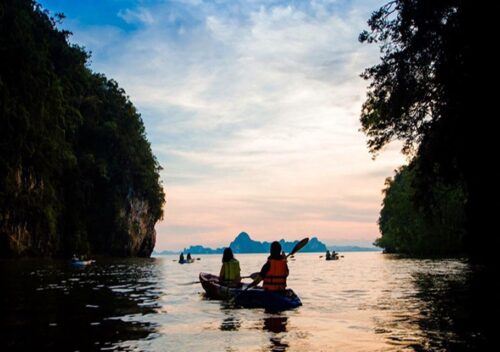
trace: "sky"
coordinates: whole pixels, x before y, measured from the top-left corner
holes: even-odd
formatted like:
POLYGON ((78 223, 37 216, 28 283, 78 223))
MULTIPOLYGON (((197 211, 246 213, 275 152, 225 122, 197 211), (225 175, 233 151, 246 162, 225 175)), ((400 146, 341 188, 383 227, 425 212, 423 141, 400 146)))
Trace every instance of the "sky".
POLYGON ((391 144, 374 160, 368 151, 359 120, 361 106, 365 98, 367 83, 359 76, 363 69, 377 63, 380 57, 377 46, 358 43, 357 39, 371 13, 384 2, 376 0, 285 1, 191 0, 166 1, 94 0, 44 0, 40 3, 53 14, 63 12, 67 17, 59 27, 73 32, 72 41, 92 52, 91 69, 117 81, 141 113, 153 151, 163 168, 161 175, 166 194, 164 219, 157 224, 157 250, 180 249, 189 245, 225 246, 242 230, 256 240, 297 239, 307 236, 316 236, 327 244, 369 245, 380 235, 377 224, 385 179, 405 162, 398 145, 391 144))

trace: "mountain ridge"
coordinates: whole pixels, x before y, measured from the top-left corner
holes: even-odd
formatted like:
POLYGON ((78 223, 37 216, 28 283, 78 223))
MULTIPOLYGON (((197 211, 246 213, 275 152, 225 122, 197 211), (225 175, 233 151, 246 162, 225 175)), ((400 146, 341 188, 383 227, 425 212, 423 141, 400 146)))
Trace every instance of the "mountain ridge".
MULTIPOLYGON (((230 242, 229 247, 232 248, 233 252, 241 254, 252 253, 268 253, 271 242, 263 241, 264 242, 258 241, 252 239, 249 234, 245 232, 241 232, 230 242)), ((380 248, 370 247, 364 247, 353 245, 327 245, 322 242, 316 237, 311 237, 309 243, 302 250, 302 252, 317 253, 326 252, 326 250, 334 250, 338 252, 371 252, 380 251, 380 248)), ((192 245, 181 250, 171 250, 155 251, 154 254, 161 255, 173 255, 182 253, 201 254, 222 254, 225 247, 211 248, 200 245, 192 245)), ((280 239, 279 241, 283 249, 288 254, 298 242, 298 240, 292 241, 287 241, 284 239, 280 239)))
MULTIPOLYGON (((271 243, 266 241, 257 241, 252 239, 249 234, 245 232, 242 232, 236 236, 234 240, 230 242, 229 246, 233 251, 235 253, 268 253, 271 243)), ((183 249, 183 252, 188 252, 192 254, 218 254, 222 253, 225 247, 214 248, 205 247, 201 245, 192 245, 183 249)), ((311 237, 309 242, 302 250, 302 252, 324 252, 327 250, 327 246, 316 237, 311 237)), ((299 241, 300 240, 290 241, 283 239, 278 240, 282 246, 282 249, 288 254, 299 241)))

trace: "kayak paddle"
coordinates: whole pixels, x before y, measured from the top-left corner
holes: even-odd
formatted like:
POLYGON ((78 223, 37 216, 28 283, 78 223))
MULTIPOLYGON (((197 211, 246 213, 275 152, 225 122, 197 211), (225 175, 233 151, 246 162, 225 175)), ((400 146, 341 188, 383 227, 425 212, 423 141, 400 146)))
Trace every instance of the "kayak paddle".
POLYGON ((303 248, 309 242, 309 238, 304 238, 294 246, 293 250, 287 255, 286 256, 287 258, 291 256, 292 256, 303 248))
POLYGON ((199 281, 192 281, 194 282, 182 283, 178 285, 186 286, 194 284, 197 284, 201 282, 199 281))
MULTIPOLYGON (((229 301, 230 304, 233 304, 237 298, 249 289, 259 284, 262 279, 259 274, 255 277, 257 278, 253 278, 253 282, 250 284, 243 290, 238 294, 232 297, 229 301)), ((305 238, 296 244, 292 250, 286 257, 287 258, 293 255, 302 249, 309 242, 309 238, 305 238)))
MULTIPOLYGON (((242 276, 241 279, 243 279, 250 278, 255 279, 259 274, 260 273, 256 272, 248 276, 242 276)), ((201 282, 199 281, 195 281, 191 282, 178 284, 181 285, 186 286, 188 285, 197 284, 201 282)))

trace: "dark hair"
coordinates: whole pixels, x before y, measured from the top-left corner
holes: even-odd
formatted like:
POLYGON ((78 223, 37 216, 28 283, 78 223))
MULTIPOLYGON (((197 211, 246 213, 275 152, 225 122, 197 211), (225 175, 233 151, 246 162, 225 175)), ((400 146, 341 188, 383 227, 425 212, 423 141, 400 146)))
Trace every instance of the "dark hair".
POLYGON ((280 243, 276 241, 272 242, 272 243, 270 247, 270 251, 271 257, 276 258, 280 258, 281 256, 281 252, 282 248, 280 243))
POLYGON ((230 260, 234 259, 234 256, 231 248, 229 247, 228 247, 224 249, 222 260, 223 264, 225 262, 229 262, 230 260))

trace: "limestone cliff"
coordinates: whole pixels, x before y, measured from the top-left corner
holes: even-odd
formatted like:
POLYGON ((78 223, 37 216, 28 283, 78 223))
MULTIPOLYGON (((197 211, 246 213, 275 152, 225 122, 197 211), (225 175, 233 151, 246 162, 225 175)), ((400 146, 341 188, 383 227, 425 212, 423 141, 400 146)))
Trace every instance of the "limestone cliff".
POLYGON ((0 257, 39 256, 54 256, 67 257, 74 254, 133 256, 150 256, 155 243, 155 224, 163 215, 162 209, 165 197, 159 175, 161 167, 152 152, 141 116, 125 92, 117 82, 91 70, 88 61, 91 55, 69 41, 70 32, 58 29, 63 17, 50 18, 47 12, 33 0, 2 0, 0 4, 0 49, 2 60, 0 67, 0 257))
POLYGON ((128 205, 125 217, 128 221, 128 242, 125 253, 132 256, 149 257, 154 249, 156 238, 155 224, 156 220, 149 210, 149 205, 147 201, 136 198, 132 198, 128 200, 128 205))

